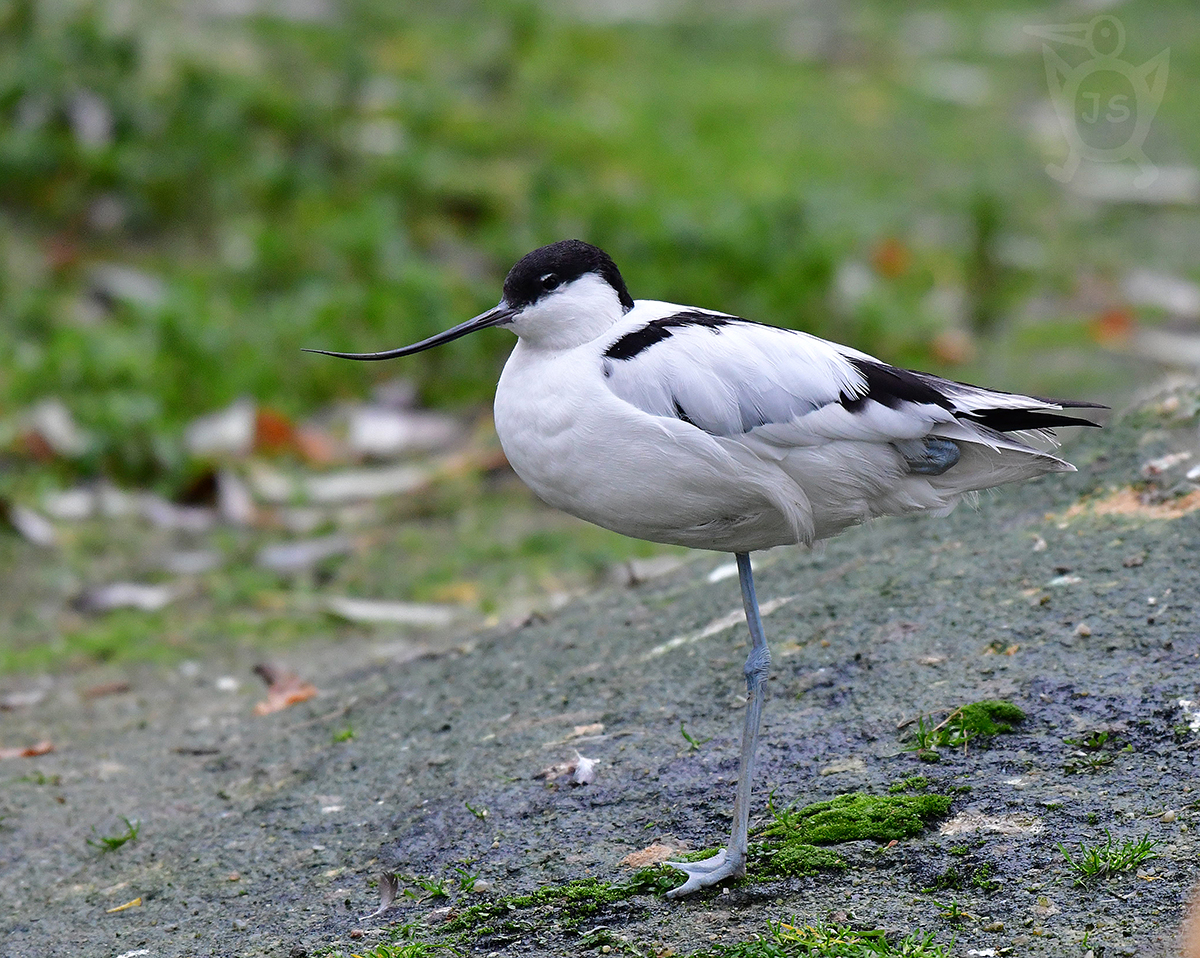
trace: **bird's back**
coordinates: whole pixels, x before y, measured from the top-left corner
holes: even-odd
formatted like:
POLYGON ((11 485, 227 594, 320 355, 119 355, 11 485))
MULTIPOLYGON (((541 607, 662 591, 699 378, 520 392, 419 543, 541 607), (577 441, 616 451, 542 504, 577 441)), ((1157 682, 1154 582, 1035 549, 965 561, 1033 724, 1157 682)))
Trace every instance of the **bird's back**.
POLYGON ((966 493, 1073 467, 1030 441, 1032 432, 1052 446, 1049 427, 1082 422, 1061 412, 1073 405, 978 388, 890 366, 865 354, 806 334, 671 304, 640 300, 624 319, 596 339, 572 349, 551 352, 518 345, 502 377, 496 400, 497 429, 514 468, 546 501, 582 518, 635 537, 696 547, 739 552, 825 538, 873 516, 947 510, 966 493))

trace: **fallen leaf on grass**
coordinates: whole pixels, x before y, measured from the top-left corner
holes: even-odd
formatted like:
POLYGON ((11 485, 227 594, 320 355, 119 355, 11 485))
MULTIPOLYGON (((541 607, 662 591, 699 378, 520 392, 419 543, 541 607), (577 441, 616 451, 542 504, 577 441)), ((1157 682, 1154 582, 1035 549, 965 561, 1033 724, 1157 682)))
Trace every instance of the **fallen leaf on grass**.
POLYGON ((351 552, 354 547, 354 541, 346 536, 337 534, 294 542, 273 544, 262 548, 256 558, 256 564, 276 572, 294 572, 303 570, 329 558, 351 552))
POLYGON ((5 748, 0 748, 0 760, 7 759, 25 757, 35 757, 50 753, 54 751, 54 746, 50 741, 46 740, 33 745, 25 747, 5 748))
POLYGON ((4 521, 28 542, 41 547, 53 547, 57 542, 57 533, 52 523, 39 513, 27 507, 13 503, 6 499, 0 498, 0 521, 4 521))
POLYGON ((306 477, 301 484, 304 493, 310 501, 328 505, 408 494, 428 485, 432 477, 428 469, 408 464, 375 469, 359 469, 306 477))
POLYGON ((254 667, 254 671, 268 684, 267 699, 254 707, 254 714, 260 716, 271 714, 312 698, 318 694, 317 688, 294 673, 277 669, 269 664, 259 664, 254 667))
POLYGON ((180 597, 180 590, 176 587, 168 584, 158 585, 124 582, 118 582, 85 590, 73 602, 78 610, 86 612, 103 612, 125 608, 132 608, 147 612, 158 611, 180 597))
POLYGON ((436 628, 448 626, 456 615, 453 608, 438 605, 357 599, 345 597, 332 597, 327 600, 327 608, 334 615, 353 623, 378 623, 421 626, 436 628))
POLYGON ((243 456, 250 452, 254 444, 256 411, 254 404, 250 400, 242 398, 227 408, 196 419, 185 429, 185 443, 189 452, 195 457, 243 456))
POLYGON ((669 860, 677 854, 678 850, 662 843, 654 843, 645 848, 627 855, 618 864, 638 869, 669 860))
POLYGON ((271 454, 291 450, 295 443, 295 427, 291 420, 279 411, 263 406, 256 411, 254 423, 254 446, 257 451, 271 454))
POLYGON ((363 916, 361 920, 373 918, 383 914, 392 904, 397 896, 399 885, 398 876, 394 873, 383 873, 379 878, 380 906, 376 911, 363 916))

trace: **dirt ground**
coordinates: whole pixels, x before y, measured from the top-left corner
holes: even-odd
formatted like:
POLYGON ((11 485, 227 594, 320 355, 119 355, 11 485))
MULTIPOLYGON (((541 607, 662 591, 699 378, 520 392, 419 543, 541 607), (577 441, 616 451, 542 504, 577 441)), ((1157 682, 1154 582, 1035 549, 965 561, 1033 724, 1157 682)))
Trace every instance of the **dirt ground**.
MULTIPOLYGON (((0 714, 3 746, 53 740, 54 753, 0 762, 0 934, 5 955, 297 956, 330 947, 363 952, 392 923, 417 920, 431 937, 445 908, 585 877, 627 881, 621 858, 656 842, 701 849, 723 841, 729 824, 743 704, 744 627, 736 577, 719 572, 730 557, 699 553, 681 569, 632 587, 599 592, 538 620, 479 633, 412 636, 374 647, 311 646, 286 663, 319 685, 321 696, 266 718, 251 713, 262 692, 246 660, 7 681, 0 693, 45 692, 39 703, 0 714), (381 872, 451 879, 459 868, 490 883, 489 891, 434 900, 407 897, 373 920, 381 872), (536 776, 579 753, 597 762, 594 782, 576 787, 536 776), (138 838, 105 853, 87 842, 124 831, 124 818, 141 823, 138 838), (129 691, 85 699, 79 691, 103 681, 128 682, 129 691)), ((999 492, 944 519, 887 520, 850 532, 814 553, 790 548, 756 556, 757 586, 774 655, 753 818, 765 822, 767 801, 807 803, 858 790, 884 794, 889 784, 918 773, 955 800, 942 827, 885 848, 868 841, 841 847, 847 870, 702 893, 678 902, 642 894, 596 921, 641 951, 682 953, 764 932, 770 919, 839 920, 897 932, 932 931, 958 955, 1173 955, 1186 900, 1199 870, 1200 793, 1195 792, 1200 720, 1200 699, 1198 615, 1200 496, 1184 475, 1199 461, 1193 385, 1165 391, 1104 429, 1073 440, 1065 452, 1081 469, 999 492), (992 697, 1014 701, 1029 717, 1014 733, 927 764, 909 750, 897 725, 920 714, 992 697), (1149 835, 1159 856, 1126 873, 1078 887, 1061 849, 1103 843, 1106 828, 1118 842, 1149 835), (1079 745, 1095 732, 1109 733, 1097 749, 1079 745), (947 888, 948 869, 971 879, 947 888), (968 918, 946 918, 952 900, 968 918)), ((459 946, 478 953, 580 954, 582 928, 552 925, 459 946)))

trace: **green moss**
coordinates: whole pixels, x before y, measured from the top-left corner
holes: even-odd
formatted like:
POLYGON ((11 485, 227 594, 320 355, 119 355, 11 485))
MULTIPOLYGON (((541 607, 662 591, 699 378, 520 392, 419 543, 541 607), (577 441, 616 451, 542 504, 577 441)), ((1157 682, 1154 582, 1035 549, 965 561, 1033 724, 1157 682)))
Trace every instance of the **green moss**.
POLYGON ((873 796, 862 793, 856 793, 799 808, 778 809, 771 805, 774 822, 758 834, 764 841, 753 846, 749 874, 752 881, 787 875, 797 876, 847 867, 841 856, 823 847, 856 840, 893 841, 920 833, 930 821, 946 813, 952 799, 942 795, 900 796, 873 796))
POLYGON ((987 700, 966 705, 960 708, 962 727, 977 735, 988 736, 1011 732, 1013 725, 1025 721, 1025 713, 1017 706, 1004 700, 987 700))
POLYGON ((990 862, 984 862, 971 870, 965 865, 955 865, 948 868, 934 879, 932 883, 923 890, 927 893, 946 891, 957 891, 972 886, 984 892, 992 892, 1000 886, 1000 882, 992 876, 994 865, 990 862))
POLYGON ((618 884, 602 882, 596 879, 583 879, 560 886, 543 887, 529 894, 500 897, 468 907, 454 915, 441 929, 447 934, 478 936, 486 930, 491 933, 503 930, 517 921, 511 912, 538 910, 537 923, 556 921, 564 925, 576 924, 599 913, 609 906, 639 895, 662 894, 679 884, 679 873, 662 866, 639 870, 628 883, 618 884), (489 926, 496 921, 501 922, 494 928, 489 926))
POLYGON ((787 842, 777 846, 764 844, 753 847, 749 876, 751 880, 787 876, 802 876, 824 871, 842 870, 846 867, 845 861, 837 854, 827 849, 801 842, 787 842))
POLYGON ((894 936, 890 939, 884 930, 861 930, 849 927, 822 923, 806 924, 794 919, 790 922, 770 922, 768 934, 748 941, 722 946, 692 954, 690 958, 799 958, 902 958, 950 958, 950 947, 934 943, 934 934, 917 931, 903 937, 894 936))
POLYGON ((888 791, 893 794, 897 793, 921 791, 926 791, 931 783, 924 775, 912 775, 894 783, 889 787, 888 791))
POLYGON ((929 822, 945 814, 952 800, 947 795, 903 795, 873 796, 862 793, 855 793, 812 804, 797 810, 775 810, 775 822, 761 833, 764 837, 783 842, 801 841, 811 844, 825 845, 858 840, 872 840, 884 842, 910 837, 923 831, 929 822))
POLYGON ((914 728, 909 731, 909 750, 915 751, 921 760, 933 762, 939 761, 938 749, 967 748, 970 743, 978 746, 995 735, 1011 732, 1013 724, 1025 720, 1025 713, 1014 704, 1000 700, 987 700, 963 705, 948 712, 938 722, 933 715, 918 715, 914 728))

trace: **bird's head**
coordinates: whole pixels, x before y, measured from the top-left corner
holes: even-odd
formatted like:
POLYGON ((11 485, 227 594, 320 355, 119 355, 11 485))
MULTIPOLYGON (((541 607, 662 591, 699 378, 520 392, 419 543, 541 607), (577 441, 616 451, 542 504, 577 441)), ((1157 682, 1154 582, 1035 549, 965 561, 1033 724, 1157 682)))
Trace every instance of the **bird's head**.
POLYGON ((450 329, 415 344, 382 352, 360 354, 311 349, 305 351, 358 360, 380 360, 410 355, 451 341, 480 329, 505 325, 532 346, 549 349, 567 349, 591 341, 617 322, 634 304, 615 262, 601 249, 579 240, 565 240, 531 251, 511 268, 503 285, 503 297, 496 307, 450 329))

